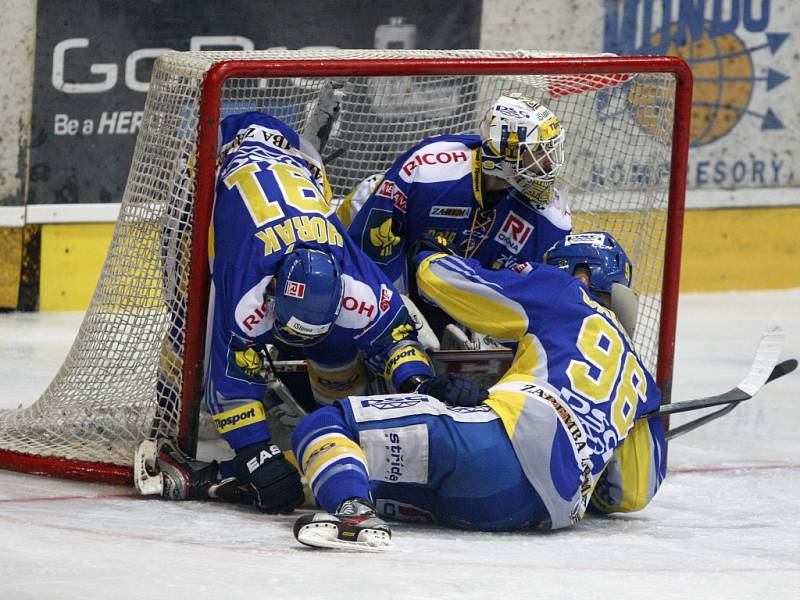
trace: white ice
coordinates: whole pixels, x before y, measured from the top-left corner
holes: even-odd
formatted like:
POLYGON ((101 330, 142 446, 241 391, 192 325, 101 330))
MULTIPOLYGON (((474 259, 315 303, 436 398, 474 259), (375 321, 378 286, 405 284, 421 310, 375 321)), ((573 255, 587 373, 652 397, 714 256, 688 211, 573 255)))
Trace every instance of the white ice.
MULTIPOLYGON (((176 503, 135 497, 131 488, 79 483, 0 471, 0 599, 166 598, 275 600, 282 599, 436 598, 441 600, 469 598, 759 598, 800 598, 800 525, 796 522, 800 492, 800 398, 800 375, 794 373, 771 384, 726 417, 674 441, 670 447, 670 475, 652 504, 639 514, 587 520, 571 530, 550 533, 484 534, 399 524, 394 527, 395 550, 383 555, 308 550, 295 543, 291 531, 294 516, 262 516, 244 508, 194 502, 176 503)), ((800 289, 786 291, 683 295, 680 301, 673 398, 679 400, 725 391, 744 378, 761 331, 777 323, 788 333, 784 357, 800 357, 800 289)), ((58 369, 80 323, 81 314, 0 314, 0 408, 32 404, 58 369)))

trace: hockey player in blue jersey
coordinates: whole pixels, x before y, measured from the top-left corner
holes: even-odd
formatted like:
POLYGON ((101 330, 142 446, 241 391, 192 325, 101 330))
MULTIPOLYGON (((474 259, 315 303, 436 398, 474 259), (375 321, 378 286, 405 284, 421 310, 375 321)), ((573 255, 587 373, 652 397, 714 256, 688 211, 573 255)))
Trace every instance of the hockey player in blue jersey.
POLYGON ((234 460, 223 462, 218 471, 195 464, 202 472, 184 470, 185 459, 169 441, 164 442, 158 463, 169 484, 165 495, 176 498, 205 497, 210 487, 228 492, 236 485, 235 495, 248 499, 267 512, 292 510, 305 499, 299 474, 272 440, 265 410, 267 344, 276 340, 303 349, 315 398, 319 404, 366 391, 366 369, 387 380, 395 390, 410 392, 433 375, 429 358, 417 342, 415 329, 399 294, 385 276, 352 242, 333 212, 325 170, 316 149, 283 122, 262 113, 250 112, 230 116, 221 123, 222 142, 210 241, 212 281, 205 401, 217 430, 236 453, 234 460))
POLYGON ((481 121, 479 134, 443 135, 427 138, 397 158, 386 172, 369 178, 358 185, 336 212, 353 239, 384 271, 402 293, 413 291, 413 282, 408 281, 407 254, 421 236, 443 237, 459 256, 477 259, 484 268, 514 267, 522 270, 528 262, 540 262, 545 250, 571 230, 571 219, 566 200, 555 187, 555 179, 564 162, 563 144, 565 133, 553 111, 529 98, 515 93, 502 94, 490 107, 481 121))
POLYGON ((599 232, 568 236, 550 249, 543 264, 533 264, 527 273, 486 269, 476 261, 437 252, 422 252, 415 257, 420 294, 475 330, 518 343, 513 363, 482 403, 466 402, 450 407, 435 396, 454 382, 439 376, 426 389, 433 395, 405 394, 349 398, 305 417, 294 432, 292 445, 315 497, 326 512, 304 515, 294 525, 296 539, 311 546, 383 548, 390 544, 390 530, 383 518, 435 521, 445 525, 478 530, 557 529, 577 523, 589 508, 602 512, 633 511, 645 507, 662 483, 666 468, 664 428, 660 419, 636 419, 659 408, 660 393, 651 374, 642 365, 623 326, 608 306, 613 284, 630 285, 632 268, 623 250, 609 234, 599 232))

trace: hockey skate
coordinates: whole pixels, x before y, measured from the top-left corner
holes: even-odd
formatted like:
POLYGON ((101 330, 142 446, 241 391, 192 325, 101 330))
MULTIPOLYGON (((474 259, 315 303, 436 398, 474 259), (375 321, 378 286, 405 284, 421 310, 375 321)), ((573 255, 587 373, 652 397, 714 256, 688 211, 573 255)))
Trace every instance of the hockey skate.
POLYGON ((378 516, 374 507, 367 500, 352 498, 342 502, 334 514, 324 513, 315 513, 302 516, 294 524, 294 535, 299 542, 312 547, 376 552, 385 550, 391 547, 391 531, 387 524, 378 516))

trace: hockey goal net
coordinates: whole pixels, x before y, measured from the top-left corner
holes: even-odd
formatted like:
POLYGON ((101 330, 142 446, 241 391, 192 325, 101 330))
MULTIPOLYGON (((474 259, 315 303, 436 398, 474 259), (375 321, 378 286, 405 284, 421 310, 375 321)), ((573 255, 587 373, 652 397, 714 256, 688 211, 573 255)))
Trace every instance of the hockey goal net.
POLYGON ((303 133, 322 91, 333 81, 344 93, 340 114, 324 149, 335 199, 342 199, 359 180, 384 169, 409 146, 432 134, 475 132, 487 105, 503 92, 517 91, 538 99, 554 110, 567 132, 567 163, 557 184, 570 198, 575 230, 608 230, 624 244, 635 266, 633 285, 640 296, 635 342, 648 367, 656 371, 660 386, 669 387, 672 368, 692 77, 686 64, 676 58, 560 55, 522 51, 333 51, 206 52, 165 53, 156 62, 115 232, 93 298, 66 361, 40 399, 30 407, 0 412, 0 467, 66 477, 115 482, 130 482, 134 451, 139 442, 155 433, 176 437, 184 448, 194 448, 202 380, 208 282, 208 227, 213 200, 218 124, 226 115, 249 110, 269 111, 303 133))

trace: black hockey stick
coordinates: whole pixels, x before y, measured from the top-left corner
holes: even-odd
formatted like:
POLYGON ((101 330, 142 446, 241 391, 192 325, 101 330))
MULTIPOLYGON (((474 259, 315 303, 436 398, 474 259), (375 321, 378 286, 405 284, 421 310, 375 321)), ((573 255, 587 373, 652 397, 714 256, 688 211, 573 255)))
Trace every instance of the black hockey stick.
POLYGON ((640 418, 654 418, 676 413, 706 408, 719 405, 743 402, 753 397, 766 383, 782 376, 794 370, 798 362, 792 358, 777 365, 786 334, 778 327, 774 327, 763 334, 756 351, 753 363, 746 377, 739 385, 723 394, 668 404, 662 406, 655 411, 641 416, 640 418))
MULTIPOLYGON (((734 401, 720 409, 697 418, 676 427, 671 427, 666 434, 666 439, 671 440, 687 433, 709 422, 724 416, 730 412, 739 405, 742 401, 734 401)), ((768 383, 793 371, 798 366, 798 361, 794 359, 789 359, 778 364, 773 370, 766 382, 768 383)))

